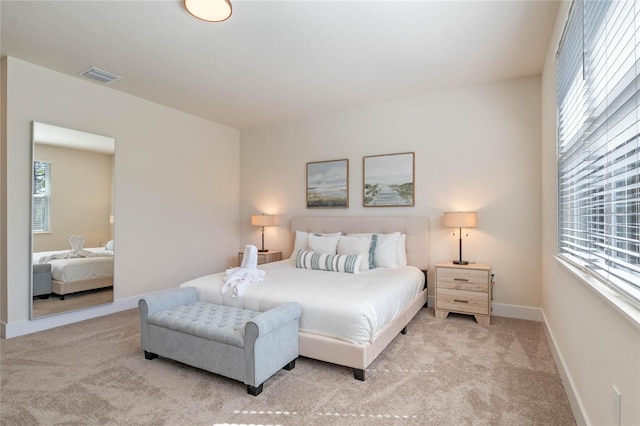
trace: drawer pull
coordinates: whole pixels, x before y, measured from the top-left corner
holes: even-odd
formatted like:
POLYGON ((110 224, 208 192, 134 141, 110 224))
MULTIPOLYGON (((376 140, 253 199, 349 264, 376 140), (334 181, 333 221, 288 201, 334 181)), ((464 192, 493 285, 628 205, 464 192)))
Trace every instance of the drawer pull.
POLYGON ((468 282, 469 280, 470 279, 458 278, 454 278, 454 281, 461 281, 468 282))
POLYGON ((465 300, 454 299, 454 302, 463 303, 469 303, 469 301, 465 300))

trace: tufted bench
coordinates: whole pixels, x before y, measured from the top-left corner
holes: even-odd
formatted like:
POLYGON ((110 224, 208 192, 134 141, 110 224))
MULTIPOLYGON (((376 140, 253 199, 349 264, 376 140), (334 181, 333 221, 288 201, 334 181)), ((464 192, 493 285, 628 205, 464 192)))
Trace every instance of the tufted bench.
POLYGON ((196 289, 187 287, 158 293, 139 300, 141 344, 146 360, 162 356, 246 383, 248 394, 257 395, 261 393, 265 381, 282 368, 289 370, 295 367, 295 361, 298 356, 298 326, 301 309, 298 303, 287 303, 263 313, 199 301, 196 289))

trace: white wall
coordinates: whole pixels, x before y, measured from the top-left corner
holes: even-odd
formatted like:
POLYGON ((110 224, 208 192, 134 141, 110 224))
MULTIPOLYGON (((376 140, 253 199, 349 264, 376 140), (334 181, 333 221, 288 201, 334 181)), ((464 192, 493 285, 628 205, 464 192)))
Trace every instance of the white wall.
POLYGON ((2 251, 2 299, 0 305, 3 335, 14 335, 110 312, 114 309, 135 307, 139 296, 175 286, 188 279, 223 270, 233 261, 238 245, 239 131, 119 92, 115 82, 110 88, 61 74, 11 57, 5 59, 7 85, 1 96, 6 99, 6 136, 1 142, 7 153, 1 164, 6 171, 7 214, 1 218, 7 228, 6 237, 7 249, 2 251), (31 120, 112 137, 116 140, 115 169, 115 303, 111 306, 29 321, 30 168, 31 120))
POLYGON ((612 386, 616 386, 622 395, 622 425, 640 425, 640 324, 631 322, 583 282, 561 266, 555 258, 557 243, 556 130, 555 54, 568 11, 570 2, 561 2, 554 33, 549 44, 542 80, 542 298, 542 306, 557 357, 558 367, 565 380, 565 386, 576 411, 578 423, 598 425, 615 425, 612 411, 612 386))
POLYGON ((498 282, 494 294, 495 302, 506 305, 517 305, 539 308, 540 301, 540 77, 527 77, 493 84, 464 88, 350 110, 289 124, 241 131, 241 244, 260 244, 260 229, 250 225, 250 214, 262 212, 278 215, 279 224, 265 231, 265 247, 281 250, 288 256, 292 249, 292 240, 288 230, 289 218, 298 215, 427 215, 431 221, 431 264, 458 258, 458 241, 450 229, 442 228, 441 218, 444 211, 477 210, 479 225, 463 242, 463 257, 479 262, 491 262, 498 273, 498 282), (415 207, 366 208, 362 206, 362 156, 415 151, 415 207), (349 158, 350 207, 346 209, 307 209, 305 204, 306 162, 349 158))

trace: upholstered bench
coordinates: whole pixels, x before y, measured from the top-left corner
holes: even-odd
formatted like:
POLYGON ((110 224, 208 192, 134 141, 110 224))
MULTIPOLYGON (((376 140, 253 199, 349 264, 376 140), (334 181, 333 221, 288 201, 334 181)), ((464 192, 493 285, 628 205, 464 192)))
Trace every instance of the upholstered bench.
POLYGON ((147 296, 139 301, 141 344, 146 360, 161 356, 246 383, 248 394, 257 395, 262 392, 264 382, 281 368, 292 369, 298 356, 298 331, 301 308, 298 303, 287 303, 262 313, 199 301, 196 288, 181 288, 147 296))
POLYGON ((48 263, 43 264, 33 264, 33 290, 32 296, 34 297, 39 296, 44 298, 48 298, 52 291, 52 265, 48 263))

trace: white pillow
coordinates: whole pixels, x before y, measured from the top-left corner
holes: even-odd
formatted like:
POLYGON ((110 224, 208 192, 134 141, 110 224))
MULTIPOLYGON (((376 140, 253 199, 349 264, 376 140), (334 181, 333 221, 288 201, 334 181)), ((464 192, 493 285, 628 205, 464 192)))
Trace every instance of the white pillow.
POLYGON ((362 255, 338 255, 326 254, 308 251, 298 251, 296 259, 296 267, 300 268, 351 273, 359 273, 359 266, 362 259, 362 255))
POLYGON ((302 231, 296 230, 295 238, 294 243, 294 247, 290 258, 295 260, 297 255, 298 251, 303 250, 308 250, 308 237, 309 233, 302 231))
MULTIPOLYGON (((309 235, 313 234, 303 231, 296 230, 296 233, 294 243, 294 247, 290 259, 295 260, 297 255, 298 251, 302 250, 304 251, 309 250, 308 239, 309 235)), ((339 233, 316 233, 313 235, 322 236, 336 236, 338 237, 342 234, 338 232, 339 233)))
POLYGON ((398 251, 397 254, 398 266, 407 266, 408 263, 406 249, 406 234, 402 233, 397 246, 398 251))
POLYGON ((335 255, 337 251, 337 247, 340 234, 334 235, 328 235, 310 234, 308 238, 308 250, 319 253, 326 254, 330 254, 335 255))
POLYGON ((371 239, 371 235, 350 236, 346 235, 339 236, 337 251, 337 255, 362 255, 362 259, 360 265, 360 273, 370 269, 370 259, 371 239))
POLYGON ((377 239, 375 243, 374 258, 375 267, 392 268, 396 268, 399 266, 398 255, 399 250, 398 246, 400 242, 401 236, 400 232, 394 232, 396 233, 384 234, 377 234, 377 239))

